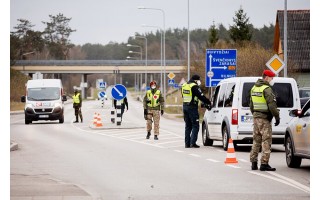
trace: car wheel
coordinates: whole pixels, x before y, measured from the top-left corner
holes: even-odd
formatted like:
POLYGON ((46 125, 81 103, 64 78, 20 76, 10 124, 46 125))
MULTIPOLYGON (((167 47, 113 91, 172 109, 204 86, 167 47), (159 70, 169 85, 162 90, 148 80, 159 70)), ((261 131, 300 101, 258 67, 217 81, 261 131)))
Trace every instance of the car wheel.
POLYGON ((222 142, 223 148, 226 152, 228 148, 228 146, 229 136, 227 128, 227 126, 224 126, 222 130, 222 142))
POLYGON ((213 140, 208 138, 208 131, 206 126, 204 122, 202 125, 202 135, 203 145, 206 146, 212 146, 213 142, 213 140))
POLYGON ((63 116, 59 119, 59 123, 64 123, 64 116, 63 116))
POLYGON ((293 152, 294 152, 292 140, 290 136, 289 135, 286 139, 285 144, 286 160, 287 166, 291 168, 296 168, 300 167, 302 159, 303 158, 295 156, 293 152))

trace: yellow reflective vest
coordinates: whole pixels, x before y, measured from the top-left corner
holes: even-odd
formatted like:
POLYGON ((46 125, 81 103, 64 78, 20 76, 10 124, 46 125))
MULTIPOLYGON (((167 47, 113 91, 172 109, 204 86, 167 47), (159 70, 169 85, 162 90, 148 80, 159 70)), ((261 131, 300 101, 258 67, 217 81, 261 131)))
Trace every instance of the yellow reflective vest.
POLYGON ((146 105, 149 107, 156 107, 160 105, 159 101, 161 100, 159 100, 160 96, 160 92, 161 94, 160 90, 157 90, 153 95, 150 89, 149 91, 148 89, 147 93, 147 97, 149 101, 150 102, 146 105))
MULTIPOLYGON (((183 102, 186 103, 190 103, 192 100, 192 92, 191 88, 195 85, 196 85, 196 83, 192 83, 188 84, 189 83, 185 83, 182 85, 182 89, 181 93, 182 91, 183 102)), ((197 105, 198 99, 199 98, 195 96, 194 99, 194 100, 197 105)))
POLYGON ((259 87, 253 86, 253 88, 251 90, 251 95, 253 106, 253 110, 256 111, 263 112, 267 112, 269 111, 267 103, 263 93, 264 90, 270 86, 264 85, 263 85, 259 87))
POLYGON ((78 103, 79 105, 80 101, 80 93, 78 93, 72 96, 73 100, 73 103, 78 103))

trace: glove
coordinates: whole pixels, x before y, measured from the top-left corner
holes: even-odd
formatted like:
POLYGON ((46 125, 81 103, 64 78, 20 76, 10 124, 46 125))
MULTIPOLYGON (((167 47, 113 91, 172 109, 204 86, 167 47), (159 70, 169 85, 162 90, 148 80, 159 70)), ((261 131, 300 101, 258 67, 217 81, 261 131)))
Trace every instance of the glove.
POLYGON ((161 110, 161 115, 163 115, 164 111, 165 110, 161 110))
POLYGON ((280 121, 280 119, 276 119, 276 121, 274 125, 277 126, 279 125, 280 121))
POLYGON ((144 109, 144 115, 147 115, 148 113, 147 109, 144 109))

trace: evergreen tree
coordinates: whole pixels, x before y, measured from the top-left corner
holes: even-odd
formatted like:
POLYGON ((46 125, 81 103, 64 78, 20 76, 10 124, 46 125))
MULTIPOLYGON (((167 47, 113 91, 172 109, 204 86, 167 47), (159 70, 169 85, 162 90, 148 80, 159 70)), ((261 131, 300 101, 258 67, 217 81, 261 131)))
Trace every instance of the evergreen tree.
POLYGON ((235 42, 250 41, 252 36, 252 31, 250 27, 252 27, 253 26, 249 23, 249 19, 244 12, 244 11, 241 6, 240 9, 236 12, 235 17, 234 19, 233 17, 234 25, 232 26, 230 26, 229 31, 230 36, 233 41, 235 42))
POLYGON ((208 43, 209 41, 209 46, 213 46, 212 47, 215 45, 219 38, 218 37, 218 32, 215 26, 214 22, 213 20, 213 25, 210 26, 209 31, 209 39, 208 43))

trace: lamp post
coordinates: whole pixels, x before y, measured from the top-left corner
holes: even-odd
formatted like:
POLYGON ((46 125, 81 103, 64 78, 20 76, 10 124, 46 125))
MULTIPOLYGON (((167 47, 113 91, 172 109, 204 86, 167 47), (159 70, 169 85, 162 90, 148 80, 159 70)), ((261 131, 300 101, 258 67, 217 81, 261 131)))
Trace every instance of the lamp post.
POLYGON ((135 35, 136 38, 140 38, 145 39, 145 82, 146 84, 145 91, 147 91, 147 38, 143 36, 139 36, 135 35))
POLYGON ((151 27, 155 28, 160 29, 161 46, 160 51, 160 56, 161 66, 160 81, 160 87, 163 88, 164 88, 163 85, 163 79, 162 77, 163 73, 162 75, 163 71, 163 54, 162 56, 163 48, 162 50, 163 42, 162 36, 163 34, 163 30, 158 26, 153 26, 142 24, 142 27, 151 27))
MULTIPOLYGON (((36 52, 32 51, 30 52, 28 52, 21 54, 21 58, 19 59, 24 60, 23 57, 30 54, 34 54, 36 52)), ((25 65, 23 65, 23 74, 25 74, 25 65)))
MULTIPOLYGON (((142 47, 138 45, 127 44, 127 47, 135 47, 140 49, 141 61, 142 59, 142 47)), ((142 86, 142 74, 141 77, 140 86, 142 86)), ((133 58, 129 56, 128 55, 127 59, 133 58)), ((130 51, 129 52, 130 54, 130 51)))
POLYGON ((166 64, 165 47, 165 14, 164 10, 157 8, 149 8, 141 6, 139 6, 138 9, 145 9, 154 10, 161 11, 163 15, 163 34, 164 32, 163 37, 163 53, 164 51, 163 55, 164 59, 163 57, 164 63, 163 63, 164 65, 164 77, 163 75, 164 80, 163 85, 164 83, 164 99, 166 99, 166 64))
MULTIPOLYGON (((128 51, 129 54, 134 54, 132 53, 140 54, 140 58, 141 56, 140 60, 142 60, 142 53, 140 52, 128 51)), ((129 57, 129 59, 132 58, 132 57, 128 56, 127 59, 129 57)))
POLYGON ((188 49, 187 52, 188 56, 187 54, 188 59, 187 57, 188 72, 188 79, 186 80, 190 80, 190 38, 189 23, 189 0, 188 1, 188 27, 187 46, 188 46, 187 49, 188 49))

